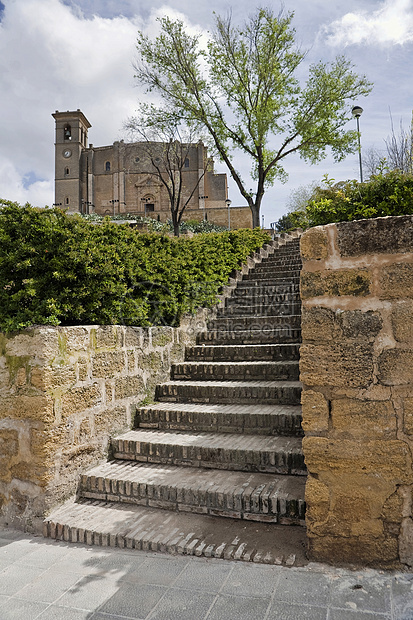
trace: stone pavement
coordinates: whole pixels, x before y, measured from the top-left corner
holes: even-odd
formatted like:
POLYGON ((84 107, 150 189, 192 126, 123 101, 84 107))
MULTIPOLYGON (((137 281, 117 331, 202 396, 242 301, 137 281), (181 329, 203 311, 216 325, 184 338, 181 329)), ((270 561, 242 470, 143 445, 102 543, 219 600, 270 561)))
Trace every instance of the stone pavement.
POLYGON ((58 542, 7 529, 0 529, 0 620, 268 620, 413 620, 413 573, 388 572, 365 569, 341 569, 313 563, 300 567, 276 566, 205 558, 167 555, 135 550, 95 547, 77 543, 58 542))

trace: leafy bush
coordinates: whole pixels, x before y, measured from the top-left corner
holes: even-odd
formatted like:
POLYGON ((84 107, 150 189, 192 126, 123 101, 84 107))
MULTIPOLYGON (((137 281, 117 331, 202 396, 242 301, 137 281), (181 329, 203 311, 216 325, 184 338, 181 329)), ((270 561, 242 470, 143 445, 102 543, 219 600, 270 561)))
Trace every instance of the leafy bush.
POLYGON ((366 183, 360 183, 354 180, 333 184, 332 180, 325 178, 325 187, 319 187, 315 189, 313 199, 309 201, 305 209, 294 211, 288 214, 289 221, 293 223, 291 228, 299 226, 303 228, 337 222, 388 216, 394 216, 413 213, 413 176, 395 170, 374 175, 366 183))
POLYGON ((0 200, 0 254, 2 268, 0 274, 0 330, 10 332, 35 324, 67 325, 78 324, 177 325, 183 313, 202 305, 212 305, 221 286, 246 257, 270 239, 261 229, 201 234, 191 238, 172 238, 166 235, 154 233, 140 233, 127 225, 115 225, 105 218, 99 227, 77 216, 68 216, 59 209, 40 209, 0 200))

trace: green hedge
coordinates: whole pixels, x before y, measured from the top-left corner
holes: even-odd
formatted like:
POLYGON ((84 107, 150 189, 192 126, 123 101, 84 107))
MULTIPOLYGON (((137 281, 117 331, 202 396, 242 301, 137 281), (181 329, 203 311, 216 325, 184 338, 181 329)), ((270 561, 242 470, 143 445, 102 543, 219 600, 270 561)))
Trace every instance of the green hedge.
POLYGON ((363 183, 352 180, 335 184, 328 182, 326 187, 315 188, 313 197, 304 209, 290 212, 285 219, 281 218, 278 223, 277 230, 299 227, 304 228, 336 222, 373 218, 387 216, 395 216, 413 213, 413 175, 407 174, 395 170, 390 172, 374 175, 367 181, 363 183))
POLYGON ((58 209, 40 209, 0 200, 0 330, 7 332, 19 330, 34 324, 69 325, 88 324, 165 325, 177 325, 183 313, 192 312, 199 306, 209 306, 215 303, 217 293, 232 271, 245 261, 246 257, 270 239, 261 229, 201 234, 190 238, 175 238, 155 233, 140 233, 126 225, 117 225, 105 220, 99 225, 90 223, 77 216, 69 216, 58 209))

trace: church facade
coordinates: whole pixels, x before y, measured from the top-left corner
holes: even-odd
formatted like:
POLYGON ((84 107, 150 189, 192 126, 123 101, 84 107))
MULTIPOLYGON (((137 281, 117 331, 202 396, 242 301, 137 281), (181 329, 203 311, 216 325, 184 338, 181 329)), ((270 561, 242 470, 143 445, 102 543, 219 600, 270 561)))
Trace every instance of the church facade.
MULTIPOLYGON (((126 143, 120 140, 108 146, 95 147, 88 143, 88 134, 91 124, 80 110, 63 112, 57 111, 52 115, 55 121, 55 203, 71 212, 111 215, 126 213, 153 217, 161 221, 170 219, 170 204, 167 190, 159 177, 154 172, 146 142, 126 143)), ((193 193, 183 216, 184 220, 205 219, 232 229, 252 226, 252 219, 249 207, 231 207, 228 198, 227 175, 215 173, 205 146, 201 143, 186 145, 182 177, 187 196, 193 193)), ((161 161, 163 143, 153 143, 155 156, 158 147, 160 157, 155 159, 161 161)))

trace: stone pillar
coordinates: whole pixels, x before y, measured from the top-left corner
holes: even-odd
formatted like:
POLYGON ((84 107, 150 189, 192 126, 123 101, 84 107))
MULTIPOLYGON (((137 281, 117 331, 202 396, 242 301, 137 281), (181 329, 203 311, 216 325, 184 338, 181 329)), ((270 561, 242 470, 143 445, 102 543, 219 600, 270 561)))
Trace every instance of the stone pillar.
POLYGON ((413 486, 412 454, 413 442, 413 217, 403 216, 336 224, 310 229, 301 238, 302 265, 301 288, 303 308, 300 370, 303 383, 303 447, 309 474, 306 491, 309 552, 311 559, 336 563, 345 562, 388 567, 413 564, 412 490, 413 486))

